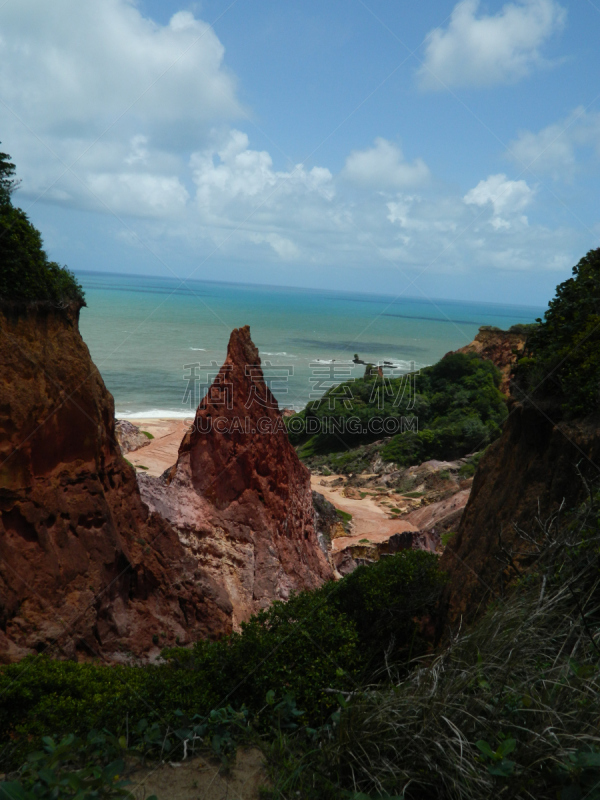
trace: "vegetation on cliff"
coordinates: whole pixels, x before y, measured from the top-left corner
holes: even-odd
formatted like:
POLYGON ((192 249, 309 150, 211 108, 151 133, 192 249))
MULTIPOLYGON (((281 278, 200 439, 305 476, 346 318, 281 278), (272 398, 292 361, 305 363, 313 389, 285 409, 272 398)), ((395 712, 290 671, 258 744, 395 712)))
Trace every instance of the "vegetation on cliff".
POLYGON ((407 551, 360 569, 337 583, 331 582, 317 590, 300 592, 285 603, 277 602, 242 626, 242 631, 218 641, 199 641, 192 649, 176 648, 164 652, 167 662, 157 666, 107 666, 100 663, 57 662, 38 655, 0 669, 0 744, 1 750, 0 767, 19 764, 27 752, 40 743, 43 736, 84 735, 90 730, 107 728, 119 736, 143 719, 163 727, 177 723, 176 711, 203 715, 229 704, 247 708, 254 717, 264 707, 267 694, 292 695, 303 712, 303 723, 315 726, 324 723, 337 706, 336 691, 352 692, 379 672, 386 663, 392 663, 403 672, 409 660, 430 648, 427 634, 422 632, 434 611, 443 583, 436 556, 420 551, 407 551))
POLYGON ((24 212, 12 204, 11 195, 19 182, 14 178, 16 168, 6 153, 0 153, 0 302, 19 303, 41 303, 56 306, 63 306, 73 303, 80 305, 84 304, 83 290, 79 283, 69 270, 49 260, 43 248, 41 236, 38 230, 33 226, 24 212))
POLYGON ((515 374, 515 392, 518 399, 547 400, 560 407, 567 418, 583 417, 600 409, 600 248, 588 252, 573 269, 573 277, 558 285, 556 293, 538 327, 531 332, 528 338, 525 356, 519 360, 515 374))
POLYGON ((363 378, 334 387, 327 392, 322 400, 309 403, 306 409, 286 420, 290 438, 295 445, 299 445, 299 455, 304 458, 323 453, 341 453, 340 460, 344 460, 349 449, 385 436, 387 431, 402 429, 402 418, 416 418, 418 431, 407 429, 393 436, 381 450, 382 459, 406 466, 417 464, 431 458, 455 459, 482 448, 498 436, 507 413, 505 400, 499 389, 501 374, 494 364, 471 353, 453 353, 415 375, 389 379, 368 368, 363 378), (310 435, 311 426, 317 432, 310 435))

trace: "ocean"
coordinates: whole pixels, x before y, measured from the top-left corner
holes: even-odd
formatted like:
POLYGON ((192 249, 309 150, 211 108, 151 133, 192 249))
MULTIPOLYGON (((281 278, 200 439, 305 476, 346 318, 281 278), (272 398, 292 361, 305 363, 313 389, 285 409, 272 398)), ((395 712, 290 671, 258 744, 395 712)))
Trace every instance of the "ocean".
POLYGON ((310 400, 321 396, 328 387, 350 377, 362 377, 364 366, 351 363, 355 353, 365 362, 384 363, 390 376, 433 364, 446 353, 471 342, 482 324, 506 328, 514 324, 531 322, 545 310, 538 307, 411 298, 340 291, 315 290, 190 280, 183 283, 176 279, 78 271, 77 276, 85 290, 87 305, 81 312, 81 332, 95 362, 115 400, 117 418, 189 417, 225 358, 228 339, 233 328, 250 325, 252 338, 259 350, 267 380, 281 407, 300 409, 310 400))

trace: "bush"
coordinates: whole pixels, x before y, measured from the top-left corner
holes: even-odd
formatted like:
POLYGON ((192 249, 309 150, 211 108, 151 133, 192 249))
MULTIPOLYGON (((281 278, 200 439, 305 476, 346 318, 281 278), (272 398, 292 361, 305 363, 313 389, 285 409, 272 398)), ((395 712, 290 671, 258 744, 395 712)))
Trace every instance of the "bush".
POLYGON ((202 682, 210 694, 209 708, 218 706, 226 700, 238 706, 243 703, 255 712, 262 707, 268 691, 273 690, 279 695, 286 693, 293 695, 301 708, 306 710, 308 719, 315 723, 321 722, 330 712, 335 702, 323 689, 334 687, 350 690, 354 688, 361 660, 357 634, 353 622, 326 602, 333 588, 329 586, 322 590, 302 592, 285 603, 277 601, 268 610, 260 612, 242 626, 242 630, 218 642, 199 641, 191 650, 173 648, 164 653, 181 670, 187 682, 202 682))
MULTIPOLYGON (((127 789, 131 782, 122 777, 127 768, 123 757, 125 753, 125 742, 121 744, 108 734, 92 731, 84 741, 70 734, 57 742, 50 737, 44 737, 43 749, 29 754, 27 761, 20 770, 19 780, 0 782, 0 800, 70 800, 93 800, 134 800, 134 796, 127 789)), ((155 795, 147 800, 157 800, 155 795)))
POLYGON ((485 449, 476 453, 460 467, 458 475, 462 479, 466 479, 472 477, 475 473, 481 459, 485 452, 485 449))
POLYGON ((405 667, 412 657, 420 655, 429 648, 430 643, 420 630, 434 614, 445 576, 439 571, 437 556, 424 551, 404 551, 394 556, 382 558, 376 565, 361 566, 343 580, 331 595, 330 603, 346 617, 352 620, 356 628, 366 670, 377 670, 383 667, 386 659, 398 668, 405 667))
POLYGON ((452 460, 484 447, 498 436, 507 413, 505 400, 499 389, 500 373, 492 362, 482 360, 474 354, 453 353, 432 367, 422 370, 418 385, 419 395, 422 399, 418 434, 408 431, 395 437, 382 449, 381 454, 384 459, 406 466, 417 464, 429 459, 452 460))
POLYGON ((168 662, 157 666, 111 666, 53 661, 44 656, 32 656, 0 670, 0 744, 4 746, 3 762, 18 765, 43 736, 61 737, 69 733, 83 738, 90 729, 107 729, 117 736, 142 718, 165 727, 176 723, 176 712, 203 714, 230 704, 238 708, 245 706, 255 715, 264 707, 266 694, 273 690, 278 697, 293 694, 307 724, 322 724, 338 704, 334 691, 355 691, 360 681, 379 672, 387 660, 398 660, 398 668, 403 670, 409 653, 423 652, 428 646, 427 637, 421 633, 422 621, 433 612, 442 581, 434 554, 406 551, 359 570, 338 582, 292 596, 287 603, 277 602, 242 625, 241 631, 216 642, 200 641, 190 649, 175 648, 162 652, 168 662))

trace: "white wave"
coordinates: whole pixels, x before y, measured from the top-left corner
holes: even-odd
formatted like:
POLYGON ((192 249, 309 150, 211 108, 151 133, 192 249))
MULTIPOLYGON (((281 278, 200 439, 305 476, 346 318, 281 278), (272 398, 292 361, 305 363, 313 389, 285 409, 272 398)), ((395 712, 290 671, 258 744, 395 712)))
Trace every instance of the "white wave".
POLYGON ((190 347, 187 349, 194 351, 206 351, 206 349, 204 348, 200 348, 190 347))
POLYGON ((378 362, 383 368, 387 367, 394 370, 400 370, 404 372, 410 372, 422 369, 429 365, 411 361, 389 359, 384 362, 378 362))
POLYGON ((193 421, 195 414, 195 410, 176 411, 171 409, 161 409, 154 408, 146 410, 133 412, 129 411, 117 411, 115 415, 117 419, 126 419, 130 420, 139 419, 189 419, 193 421))
POLYGON ((296 358, 296 356, 288 354, 287 352, 272 352, 262 351, 261 355, 264 356, 285 356, 289 358, 296 358))
POLYGON ((310 363, 321 364, 333 364, 333 363, 341 365, 351 365, 354 363, 350 360, 334 359, 321 359, 318 358, 314 359, 308 359, 310 363))

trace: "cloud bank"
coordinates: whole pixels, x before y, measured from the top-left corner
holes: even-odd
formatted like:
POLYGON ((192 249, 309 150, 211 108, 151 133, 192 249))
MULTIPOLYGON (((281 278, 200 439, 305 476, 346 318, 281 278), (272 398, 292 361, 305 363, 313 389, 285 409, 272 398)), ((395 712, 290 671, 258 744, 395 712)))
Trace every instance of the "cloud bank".
MULTIPOLYGON (((235 78, 226 67, 224 47, 210 26, 187 11, 176 13, 165 26, 144 18, 136 4, 124 0, 89 0, 78 5, 66 0, 23 0, 0 6, 0 95, 4 103, 3 149, 10 152, 24 181, 15 201, 26 209, 39 200, 64 208, 94 212, 98 229, 119 243, 126 266, 128 253, 145 243, 164 254, 160 269, 174 253, 179 263, 198 264, 208 257, 247 265, 252 275, 265 264, 372 270, 373 265, 389 265, 412 274, 427 270, 459 275, 474 269, 516 270, 555 269, 572 262, 577 249, 569 232, 553 232, 535 222, 536 190, 525 181, 498 174, 485 177, 466 191, 438 183, 419 152, 407 159, 399 144, 380 137, 362 142, 342 159, 344 166, 337 175, 325 165, 276 164, 270 152, 255 148, 240 122, 245 113, 238 98, 235 78)), ((564 21, 564 11, 552 0, 535 0, 507 5, 494 17, 477 16, 477 1, 465 0, 457 5, 447 30, 434 32, 427 38, 426 63, 443 72, 453 86, 465 81, 500 82, 520 77, 540 62, 540 47, 564 21)), ((523 158, 542 151, 550 163, 568 165, 581 139, 591 143, 598 121, 590 114, 561 138, 554 129, 522 134, 512 149, 523 158), (562 142, 552 150, 547 144, 550 139, 562 142)))

